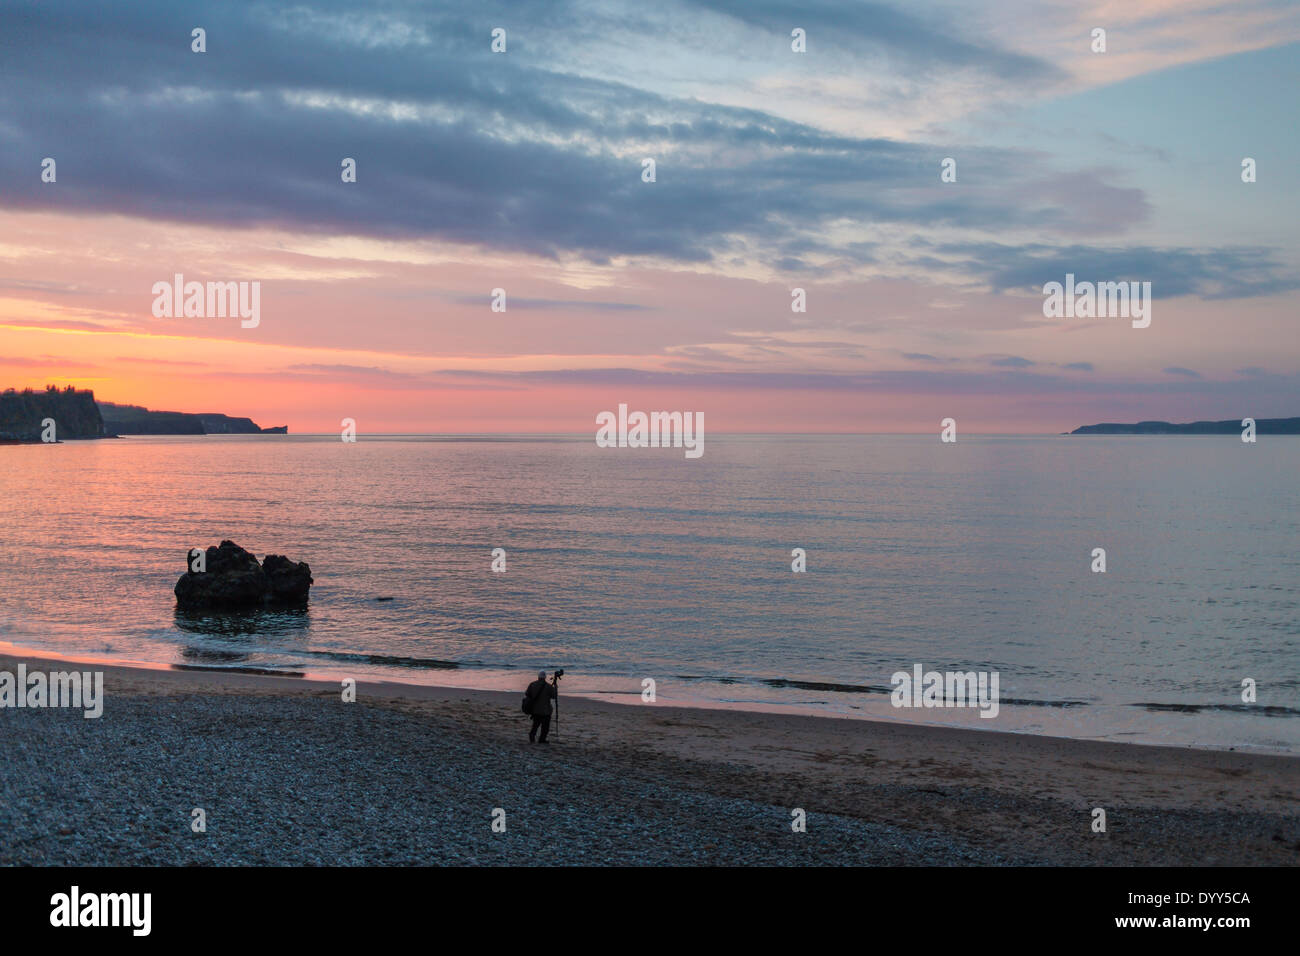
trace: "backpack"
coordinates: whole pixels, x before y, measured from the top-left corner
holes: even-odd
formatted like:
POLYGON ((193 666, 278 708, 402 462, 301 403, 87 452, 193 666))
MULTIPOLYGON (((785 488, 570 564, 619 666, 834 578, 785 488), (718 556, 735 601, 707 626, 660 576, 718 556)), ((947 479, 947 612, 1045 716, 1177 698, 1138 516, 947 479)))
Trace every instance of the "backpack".
POLYGON ((522 713, 526 715, 531 715, 531 702, 529 697, 526 695, 522 698, 521 707, 522 713))

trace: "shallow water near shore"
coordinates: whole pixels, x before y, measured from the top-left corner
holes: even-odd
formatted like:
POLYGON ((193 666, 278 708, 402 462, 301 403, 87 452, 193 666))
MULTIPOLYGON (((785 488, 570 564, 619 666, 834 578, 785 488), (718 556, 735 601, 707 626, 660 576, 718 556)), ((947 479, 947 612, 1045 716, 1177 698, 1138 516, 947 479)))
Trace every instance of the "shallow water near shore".
POLYGON ((589 437, 383 436, 345 445, 335 436, 208 436, 81 442, 0 449, 0 639, 36 649, 200 667, 261 669, 493 689, 520 688, 538 667, 565 667, 565 692, 634 700, 649 677, 660 701, 825 713, 1137 742, 1300 750, 1300 562, 1295 551, 1300 438, 1272 437, 1253 445, 1222 437, 964 437, 955 445, 913 436, 709 436, 704 457, 691 461, 674 449, 599 449, 589 437), (310 562, 315 580, 308 610, 232 616, 178 613, 171 591, 189 549, 223 540, 310 562), (927 671, 997 671, 1002 703, 994 720, 962 708, 895 709, 889 704, 890 675, 920 665, 927 671), (490 572, 492 548, 506 549, 507 572, 490 572), (806 549, 808 572, 790 572, 793 548, 806 549), (1096 546, 1107 549, 1107 573, 1089 571, 1096 546), (1244 678, 1258 683, 1258 702, 1241 702, 1244 678))

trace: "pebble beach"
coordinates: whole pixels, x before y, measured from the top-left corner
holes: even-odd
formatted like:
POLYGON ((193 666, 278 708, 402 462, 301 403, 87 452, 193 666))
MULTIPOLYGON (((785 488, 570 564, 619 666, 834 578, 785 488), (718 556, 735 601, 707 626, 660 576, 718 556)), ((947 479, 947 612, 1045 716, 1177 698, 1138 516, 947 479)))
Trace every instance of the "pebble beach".
MULTIPOLYGON (((284 677, 94 665, 105 672, 104 712, 97 720, 68 709, 0 709, 0 865, 512 865, 950 865, 1293 864, 1300 859, 1300 759, 1283 755, 1116 744, 872 721, 563 699, 562 723, 547 746, 530 745, 514 693, 361 683, 354 702, 344 702, 337 684, 284 677), (1107 809, 1107 832, 1092 831, 1093 807, 1107 809), (203 832, 191 825, 202 809, 203 832)), ((67 666, 25 657, 28 668, 67 666)), ((0 669, 14 670, 19 660, 0 658, 0 669)))

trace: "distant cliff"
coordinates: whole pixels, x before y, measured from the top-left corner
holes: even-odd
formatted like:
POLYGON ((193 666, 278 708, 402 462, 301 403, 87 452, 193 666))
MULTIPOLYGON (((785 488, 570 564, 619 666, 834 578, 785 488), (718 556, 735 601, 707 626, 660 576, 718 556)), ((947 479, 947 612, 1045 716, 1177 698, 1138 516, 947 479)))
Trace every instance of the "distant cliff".
POLYGON ((61 390, 54 386, 48 386, 44 392, 27 389, 20 391, 9 389, 0 394, 0 441, 41 442, 47 430, 44 421, 52 420, 54 426, 52 436, 55 440, 103 438, 107 433, 92 390, 77 390, 71 386, 61 390))
POLYGON ((49 432, 43 422, 53 420, 53 439, 89 439, 128 435, 177 435, 287 433, 287 426, 261 428, 249 418, 233 417, 219 413, 186 413, 148 410, 142 407, 95 401, 94 391, 48 386, 44 391, 9 389, 0 394, 0 442, 40 442, 49 432))
MULTIPOLYGON (((1147 421, 1130 424, 1105 423, 1080 427, 1068 434, 1074 435, 1202 435, 1241 434, 1243 428, 1241 419, 1220 421, 1202 421, 1183 424, 1173 424, 1161 421, 1147 421)), ((1284 418, 1280 419, 1256 419, 1256 435, 1300 435, 1300 418, 1284 418)))
POLYGON ((287 425, 263 429, 250 419, 217 413, 186 413, 167 411, 154 411, 138 406, 100 402, 99 407, 107 432, 119 435, 179 435, 287 433, 287 425))

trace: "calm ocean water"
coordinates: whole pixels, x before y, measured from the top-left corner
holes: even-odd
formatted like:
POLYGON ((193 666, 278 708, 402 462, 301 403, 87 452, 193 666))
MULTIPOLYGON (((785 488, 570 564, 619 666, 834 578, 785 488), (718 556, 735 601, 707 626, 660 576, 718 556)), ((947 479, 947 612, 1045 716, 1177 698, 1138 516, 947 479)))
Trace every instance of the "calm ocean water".
POLYGON ((708 436, 705 457, 687 461, 680 450, 597 449, 589 436, 482 440, 387 436, 346 444, 333 435, 144 438, 0 448, 0 640, 38 649, 215 667, 262 667, 474 687, 522 687, 538 667, 566 667, 563 690, 638 702, 642 678, 654 678, 660 703, 720 703, 1141 742, 1300 749, 1300 557, 1296 556, 1300 439, 1269 436, 1250 446, 1234 437, 967 437, 945 446, 932 436, 708 436), (178 615, 171 592, 189 548, 223 540, 309 562, 316 581, 307 612, 207 618, 178 615), (895 710, 889 700, 890 675, 920 662, 927 670, 997 670, 1003 707, 995 720, 957 709, 895 710), (791 573, 791 548, 807 550, 808 573, 791 573), (1107 574, 1089 571, 1094 547, 1107 549, 1107 574), (1241 703, 1242 679, 1258 682, 1258 704, 1241 703), (508 551, 504 575, 488 570, 496 547, 508 551))

